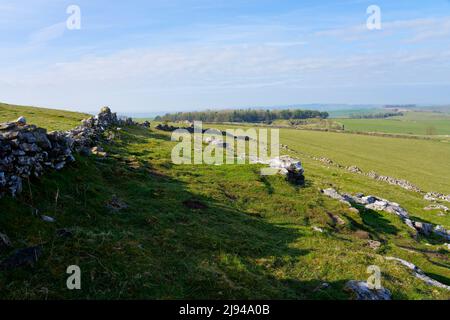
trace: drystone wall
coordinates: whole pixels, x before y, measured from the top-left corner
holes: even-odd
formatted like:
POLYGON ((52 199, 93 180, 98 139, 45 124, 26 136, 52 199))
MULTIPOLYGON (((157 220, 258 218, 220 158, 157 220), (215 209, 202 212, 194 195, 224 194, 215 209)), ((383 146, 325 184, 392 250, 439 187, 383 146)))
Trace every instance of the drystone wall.
POLYGON ((90 154, 93 147, 97 146, 107 128, 131 125, 136 125, 131 118, 119 119, 116 114, 111 112, 110 108, 104 107, 97 116, 82 121, 81 125, 70 131, 62 132, 57 131, 48 133, 46 129, 27 124, 25 117, 20 117, 15 121, 0 124, 0 198, 8 193, 14 196, 21 193, 23 180, 32 177, 38 177, 42 175, 48 170, 62 170, 67 164, 75 161, 74 153, 79 153, 85 155, 90 154))

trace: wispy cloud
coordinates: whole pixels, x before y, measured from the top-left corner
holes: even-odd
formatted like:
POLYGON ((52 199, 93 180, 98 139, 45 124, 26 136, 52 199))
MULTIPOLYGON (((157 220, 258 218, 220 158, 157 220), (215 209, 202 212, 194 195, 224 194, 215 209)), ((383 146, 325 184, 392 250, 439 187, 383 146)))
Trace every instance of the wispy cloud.
POLYGON ((29 40, 30 45, 43 45, 51 41, 59 38, 63 36, 66 30, 66 23, 64 22, 60 22, 62 23, 57 23, 46 27, 41 29, 34 32, 30 35, 29 40))
POLYGON ((368 30, 365 24, 346 27, 322 30, 314 33, 316 36, 329 37, 333 37, 348 41, 357 41, 367 39, 374 36, 381 36, 386 37, 400 34, 405 42, 419 42, 439 38, 448 38, 450 35, 450 17, 441 17, 437 18, 426 18, 390 21, 382 23, 382 30, 378 31, 374 31, 368 30))

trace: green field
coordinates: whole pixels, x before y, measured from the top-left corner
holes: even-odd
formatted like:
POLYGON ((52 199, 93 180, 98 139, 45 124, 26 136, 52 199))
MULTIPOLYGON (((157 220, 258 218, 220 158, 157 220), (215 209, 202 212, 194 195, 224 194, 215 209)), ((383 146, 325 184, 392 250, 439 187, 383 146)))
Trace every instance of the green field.
POLYGON ((450 135, 450 115, 437 113, 419 112, 406 112, 404 116, 393 117, 386 119, 336 119, 337 122, 344 125, 346 131, 361 132, 376 132, 402 134, 421 135, 426 135, 430 136, 437 135, 450 135))
POLYGON ((15 121, 18 117, 23 116, 27 119, 31 119, 34 125, 46 127, 49 131, 58 130, 67 130, 75 127, 79 125, 81 120, 90 116, 88 115, 74 112, 57 110, 32 107, 19 106, 0 103, 0 122, 15 121))
MULTIPOLYGON (((437 191, 446 194, 450 193, 450 143, 445 141, 433 140, 398 138, 319 131, 290 129, 280 129, 280 143, 287 145, 294 150, 311 157, 326 157, 346 167, 356 165, 366 172, 373 170, 380 174, 405 179, 428 191, 437 191)), ((223 130, 229 127, 234 128, 238 126, 210 124, 209 126, 223 130)))
MULTIPOLYGON (((119 139, 103 146, 111 156, 105 160, 94 157, 77 157, 77 162, 65 169, 25 183, 23 194, 17 200, 7 197, 0 200, 0 231, 9 235, 16 249, 39 244, 43 246, 43 255, 35 267, 0 272, 0 298, 19 299, 256 299, 350 299, 343 287, 348 280, 366 280, 368 265, 379 265, 382 271, 382 285, 392 291, 394 299, 450 299, 450 292, 429 286, 414 277, 403 266, 384 260, 383 256, 395 256, 413 262, 435 279, 450 285, 449 253, 438 239, 413 238, 408 227, 392 214, 367 210, 356 213, 341 204, 322 195, 318 189, 333 186, 345 192, 361 192, 378 195, 396 201, 409 210, 413 218, 450 226, 450 217, 421 209, 428 204, 420 195, 335 168, 329 168, 306 156, 303 160, 306 171, 306 185, 302 187, 293 186, 279 176, 261 178, 258 165, 197 166, 172 164, 170 154, 174 143, 170 141, 170 134, 153 129, 130 127, 124 128, 119 139), (66 267, 75 264, 82 269, 82 291, 66 290, 66 267), (115 213, 106 206, 114 194, 129 207, 115 213), (31 214, 33 208, 58 220, 53 224, 44 222, 31 214), (72 237, 62 238, 55 235, 58 228, 69 228, 73 233, 72 237), (368 238, 383 242, 381 248, 375 251, 367 246, 368 238), (336 225, 330 215, 337 215, 344 221, 344 225, 336 225), (324 281, 331 285, 329 289, 321 290, 316 289, 324 281), (312 227, 322 227, 323 233, 315 232, 312 227), (186 203, 198 204, 195 209, 186 203)), ((398 148, 406 153, 417 140, 396 139, 282 129, 281 134, 282 142, 307 153, 321 153, 329 147, 336 156, 350 152, 340 160, 354 164, 354 160, 370 166, 377 163, 389 164, 387 156, 381 156, 380 149, 398 148), (368 155, 354 159, 358 149, 368 155)), ((425 158, 423 151, 417 160, 404 159, 405 174, 418 176, 417 167, 425 158)), ((441 145, 419 140, 429 153, 439 151, 441 145)), ((434 167, 444 171, 449 166, 440 159, 434 167)), ((433 173, 432 177, 444 188, 448 184, 433 173)), ((400 167, 401 157, 396 156, 394 172, 400 167)), ((45 117, 40 113, 38 118, 45 126, 45 117)), ((0 252, 0 259, 8 256, 9 252, 0 252)), ((35 122, 31 114, 28 121, 35 122)))

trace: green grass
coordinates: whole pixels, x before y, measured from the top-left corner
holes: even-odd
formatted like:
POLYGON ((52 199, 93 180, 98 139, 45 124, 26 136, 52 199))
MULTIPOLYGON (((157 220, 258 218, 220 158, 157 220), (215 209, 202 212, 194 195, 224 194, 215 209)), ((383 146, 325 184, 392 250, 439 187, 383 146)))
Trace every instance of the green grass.
MULTIPOLYGON (((382 268, 382 285, 391 290, 395 299, 450 299, 450 293, 427 285, 411 276, 405 268, 384 260, 383 256, 392 255, 412 261, 437 280, 450 284, 449 254, 438 241, 412 237, 408 228, 396 217, 390 214, 367 211, 357 214, 337 202, 323 196, 318 189, 333 186, 343 191, 373 193, 401 203, 417 218, 449 225, 448 217, 438 217, 436 212, 425 212, 421 209, 426 203, 419 195, 334 168, 328 168, 306 157, 304 161, 307 179, 305 187, 294 187, 278 176, 260 178, 258 166, 249 165, 199 166, 176 166, 171 163, 170 152, 174 144, 167 133, 139 128, 125 128, 118 140, 104 146, 112 156, 104 161, 95 157, 78 157, 77 162, 58 173, 54 172, 25 184, 24 192, 19 199, 4 198, 0 200, 0 231, 9 235, 15 248, 43 244, 43 255, 35 267, 0 272, 0 298, 17 299, 152 299, 206 298, 215 299, 349 299, 343 288, 347 280, 365 280, 367 266, 375 264, 382 268), (66 290, 66 267, 73 264, 80 265, 82 272, 82 291, 66 290), (119 212, 112 212, 105 206, 114 194, 130 206, 119 212), (384 242, 381 250, 376 252, 367 247, 367 240, 361 238, 361 231, 367 232, 371 238, 384 242), (55 224, 46 223, 31 214, 33 207, 58 219, 55 224), (73 238, 61 239, 54 234, 59 227, 75 230, 73 238), (197 200, 206 206, 202 209, 190 209, 182 203, 187 200, 197 200), (335 226, 329 215, 339 215, 345 222, 344 226, 335 226), (332 285, 328 290, 313 290, 324 281, 332 285), (324 228, 324 233, 313 232, 312 226, 324 228)), ((288 135, 293 135, 292 131, 282 131, 282 140, 288 135)), ((7 256, 10 252, 2 252, 0 258, 7 256)))
POLYGON ((46 128, 50 131, 57 130, 68 130, 80 124, 80 121, 89 117, 90 115, 78 113, 58 110, 19 106, 0 103, 0 122, 15 121, 18 117, 23 116, 28 120, 32 120, 33 124, 46 128))
MULTIPOLYGON (((342 165, 349 166, 356 165, 366 172, 373 170, 380 174, 405 179, 428 191, 437 191, 446 194, 450 193, 450 144, 446 141, 387 137, 355 134, 289 129, 282 128, 280 132, 280 143, 287 145, 291 149, 311 157, 326 157, 342 165)), ((217 129, 234 128, 238 126, 213 124, 208 125, 217 129)))
POLYGON ((337 119, 338 122, 345 125, 345 131, 362 132, 375 132, 400 134, 423 135, 433 136, 434 135, 450 135, 450 116, 438 113, 416 112, 406 112, 404 116, 400 116, 386 119, 337 119))

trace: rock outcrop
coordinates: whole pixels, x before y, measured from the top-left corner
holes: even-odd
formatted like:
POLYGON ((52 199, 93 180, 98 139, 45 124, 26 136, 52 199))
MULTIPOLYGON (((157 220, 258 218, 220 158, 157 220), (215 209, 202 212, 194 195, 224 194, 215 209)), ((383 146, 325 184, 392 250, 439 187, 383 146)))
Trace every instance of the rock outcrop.
POLYGON ((443 289, 450 290, 450 286, 443 284, 438 281, 433 279, 428 276, 419 268, 412 263, 409 262, 402 259, 397 258, 393 257, 385 257, 386 260, 390 261, 394 261, 398 262, 412 271, 414 276, 428 284, 428 285, 438 287, 443 289))
POLYGON ((347 194, 342 194, 331 188, 322 190, 323 194, 331 198, 339 201, 349 206, 363 206, 367 209, 377 211, 383 211, 394 214, 400 217, 403 222, 409 227, 415 231, 426 236, 434 235, 450 241, 450 231, 441 226, 436 226, 432 224, 415 221, 411 220, 408 211, 400 206, 398 203, 393 202, 374 196, 365 196, 362 194, 358 194, 354 196, 347 194))
POLYGON ((369 286, 366 282, 360 281, 350 280, 352 281, 347 282, 345 286, 344 290, 350 293, 355 300, 391 300, 392 298, 390 291, 384 288, 377 289, 373 289, 369 288, 369 286))
POLYGON ((26 120, 23 116, 13 122, 4 123, 0 124, 0 197, 7 193, 15 196, 22 192, 22 181, 31 177, 39 177, 47 170, 62 170, 67 164, 75 161, 74 153, 89 154, 92 147, 96 146, 107 128, 135 124, 131 119, 119 119, 108 107, 104 107, 97 116, 82 121, 81 125, 72 130, 65 132, 53 132, 47 133, 46 129, 27 124, 26 120))

